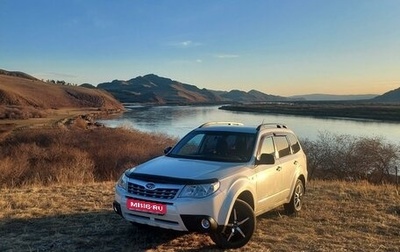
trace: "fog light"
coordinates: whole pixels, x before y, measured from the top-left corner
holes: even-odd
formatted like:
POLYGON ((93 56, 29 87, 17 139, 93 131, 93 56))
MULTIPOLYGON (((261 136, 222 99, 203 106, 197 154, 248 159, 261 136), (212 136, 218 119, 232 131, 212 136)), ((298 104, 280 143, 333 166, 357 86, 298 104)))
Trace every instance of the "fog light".
POLYGON ((201 222, 201 226, 205 229, 209 229, 211 225, 210 221, 207 219, 202 219, 201 222))

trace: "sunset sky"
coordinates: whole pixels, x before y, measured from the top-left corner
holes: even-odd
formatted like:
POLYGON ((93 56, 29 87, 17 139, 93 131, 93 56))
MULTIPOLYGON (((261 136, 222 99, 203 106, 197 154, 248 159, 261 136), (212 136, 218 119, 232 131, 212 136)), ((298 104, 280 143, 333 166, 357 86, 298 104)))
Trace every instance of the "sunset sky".
POLYGON ((286 96, 316 93, 343 94, 379 94, 400 87, 400 0, 262 0, 258 1, 242 0, 114 0, 0 0, 0 69, 25 72, 41 79, 64 80, 75 84, 90 83, 94 85, 116 79, 125 80, 152 73, 203 88, 228 91, 234 89, 247 90, 256 89, 269 94, 286 96))

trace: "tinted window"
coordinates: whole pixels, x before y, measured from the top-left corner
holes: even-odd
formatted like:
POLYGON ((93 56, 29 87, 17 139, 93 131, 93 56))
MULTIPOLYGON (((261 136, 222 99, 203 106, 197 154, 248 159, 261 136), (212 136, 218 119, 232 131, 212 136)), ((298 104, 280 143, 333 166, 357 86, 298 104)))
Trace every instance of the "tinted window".
POLYGON ((300 145, 297 138, 292 134, 288 134, 287 136, 289 140, 292 150, 293 153, 298 153, 296 152, 300 151, 300 145))
POLYGON ((289 143, 288 142, 286 136, 275 136, 274 139, 276 146, 276 147, 278 151, 279 157, 283 157, 291 154, 290 149, 289 143))

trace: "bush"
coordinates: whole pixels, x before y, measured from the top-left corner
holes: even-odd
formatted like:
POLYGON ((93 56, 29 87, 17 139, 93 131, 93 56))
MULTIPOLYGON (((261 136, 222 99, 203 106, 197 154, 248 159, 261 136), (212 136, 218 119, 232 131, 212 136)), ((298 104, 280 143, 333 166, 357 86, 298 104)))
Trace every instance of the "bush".
POLYGON ((33 184, 40 185, 47 185, 55 183, 81 183, 89 181, 97 181, 116 180, 124 170, 162 154, 165 147, 173 145, 177 140, 160 134, 150 134, 127 129, 98 128, 90 130, 85 130, 78 128, 65 129, 55 128, 48 129, 27 129, 15 131, 7 136, 0 143, 0 182, 2 187, 8 187, 33 184))
MULTIPOLYGON (((0 187, 9 187, 25 185, 48 185, 56 183, 82 183, 90 181, 102 181, 117 180, 121 173, 125 170, 162 154, 165 147, 174 145, 177 140, 161 134, 153 134, 141 132, 127 128, 119 128, 115 129, 102 127, 86 130, 81 127, 72 127, 68 128, 56 128, 26 129, 8 132, 0 140, 0 187)), ((394 182, 396 167, 399 167, 400 147, 379 138, 354 137, 346 135, 336 135, 324 132, 314 141, 303 139, 303 147, 307 155, 309 175, 310 179, 319 178, 324 179, 357 181, 364 180, 375 183, 394 182)))
POLYGON ((347 135, 336 135, 326 132, 322 132, 319 136, 317 140, 313 141, 307 139, 303 141, 303 146, 307 155, 308 163, 309 178, 333 179, 358 181, 365 180, 375 183, 394 182, 395 178, 396 170, 400 162, 400 147, 381 138, 354 137, 347 135))
POLYGON ((43 118, 47 116, 46 112, 44 112, 38 109, 33 107, 23 106, 0 106, 0 119, 20 119, 39 118, 43 118))

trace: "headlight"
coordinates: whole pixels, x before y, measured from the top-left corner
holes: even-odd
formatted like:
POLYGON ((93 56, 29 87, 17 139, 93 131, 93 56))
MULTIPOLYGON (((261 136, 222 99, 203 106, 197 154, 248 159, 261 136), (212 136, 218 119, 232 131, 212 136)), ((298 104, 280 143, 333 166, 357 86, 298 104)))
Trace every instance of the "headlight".
POLYGON ((212 194, 218 190, 220 186, 220 182, 216 182, 214 183, 206 184, 190 185, 186 185, 183 189, 179 196, 179 197, 184 198, 184 197, 189 198, 201 198, 206 197, 212 194))
POLYGON ((117 186, 125 190, 127 190, 128 187, 127 178, 124 172, 119 179, 117 183, 117 186))

